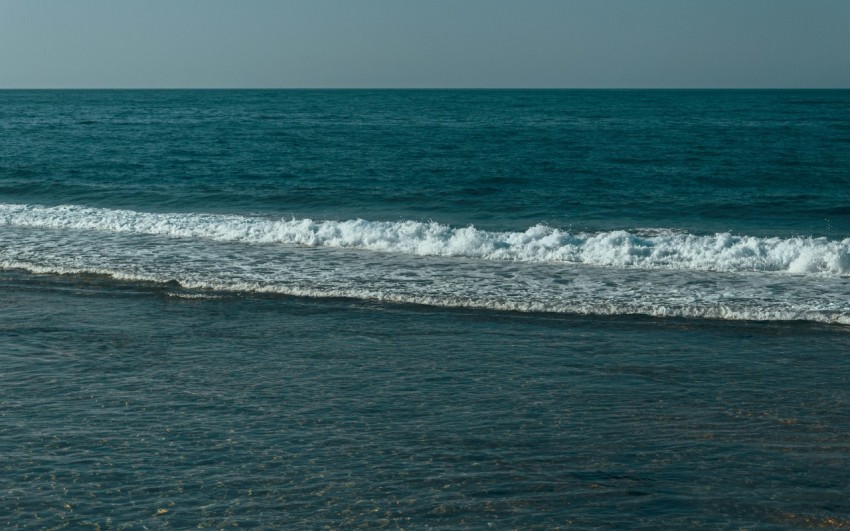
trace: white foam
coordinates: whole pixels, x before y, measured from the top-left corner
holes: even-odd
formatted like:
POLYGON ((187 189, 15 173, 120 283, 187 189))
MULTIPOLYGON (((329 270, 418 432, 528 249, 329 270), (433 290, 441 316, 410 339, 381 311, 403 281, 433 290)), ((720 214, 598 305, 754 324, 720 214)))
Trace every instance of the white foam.
POLYGON ((671 230, 656 230, 647 235, 623 231, 575 234, 543 225, 536 225, 522 232, 497 232, 480 230, 472 226, 458 228, 434 222, 349 220, 343 221, 316 221, 309 219, 274 220, 255 217, 193 213, 149 213, 66 205, 52 207, 36 205, 0 204, 0 224, 19 227, 96 230, 113 233, 140 234, 255 244, 280 244, 327 247, 427 256, 463 257, 500 261, 577 263, 604 267, 717 271, 774 271, 808 275, 850 276, 850 238, 839 241, 813 237, 769 238, 724 233, 702 236, 671 230))
POLYGON ((783 321, 802 320, 830 324, 850 325, 850 312, 784 305, 736 304, 681 304, 668 300, 661 304, 639 297, 633 300, 613 297, 567 299, 562 301, 557 298, 533 299, 504 297, 492 298, 476 294, 421 293, 381 289, 375 286, 355 287, 316 287, 227 279, 178 279, 147 273, 135 273, 104 268, 91 268, 43 266, 30 263, 4 260, 0 262, 1 269, 19 269, 38 274, 56 274, 65 275, 94 274, 107 276, 118 280, 157 283, 179 284, 183 288, 197 292, 177 294, 169 291, 167 296, 194 299, 214 299, 222 297, 214 293, 261 293, 316 298, 349 298, 381 302, 424 305, 452 308, 467 308, 505 311, 558 313, 578 315, 640 315, 659 317, 767 321, 783 321))

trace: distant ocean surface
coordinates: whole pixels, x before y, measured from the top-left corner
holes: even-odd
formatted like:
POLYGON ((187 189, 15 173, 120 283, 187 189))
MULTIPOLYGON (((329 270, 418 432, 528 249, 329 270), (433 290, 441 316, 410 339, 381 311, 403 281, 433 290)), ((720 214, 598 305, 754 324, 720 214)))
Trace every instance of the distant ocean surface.
POLYGON ((11 529, 247 527, 536 528, 850 528, 850 112, 850 91, 645 91, 641 90, 371 91, 6 91, 0 97, 0 526, 11 529))

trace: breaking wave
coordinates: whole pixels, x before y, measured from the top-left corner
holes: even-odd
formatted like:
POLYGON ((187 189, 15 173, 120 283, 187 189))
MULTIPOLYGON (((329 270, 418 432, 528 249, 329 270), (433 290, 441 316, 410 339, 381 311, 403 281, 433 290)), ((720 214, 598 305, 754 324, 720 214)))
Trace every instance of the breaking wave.
POLYGON ((457 257, 504 261, 573 263, 607 267, 735 272, 750 271, 769 271, 830 276, 850 276, 850 238, 839 240, 809 237, 760 237, 722 233, 711 235, 696 235, 669 230, 642 233, 622 230, 596 233, 573 233, 544 225, 536 225, 521 232, 503 232, 480 230, 473 226, 453 227, 435 222, 397 221, 282 219, 277 220, 245 216, 194 213, 150 213, 69 205, 55 206, 0 204, 0 225, 60 229, 78 229, 255 244, 280 244, 329 247, 426 256, 457 257))

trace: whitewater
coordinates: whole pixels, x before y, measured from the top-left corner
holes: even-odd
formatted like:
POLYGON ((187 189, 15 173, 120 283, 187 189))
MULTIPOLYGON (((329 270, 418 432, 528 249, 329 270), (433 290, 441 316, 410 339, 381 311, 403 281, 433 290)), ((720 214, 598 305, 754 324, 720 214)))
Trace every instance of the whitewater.
POLYGON ((435 222, 395 221, 285 219, 198 213, 153 213, 70 205, 49 206, 24 204, 0 204, 0 225, 52 229, 79 229, 112 233, 164 236, 170 238, 195 238, 213 241, 252 244, 279 244, 361 250, 422 256, 455 257, 536 263, 559 262, 606 267, 731 272, 776 272, 842 277, 850 276, 850 238, 831 240, 824 237, 761 237, 724 233, 697 235, 675 230, 621 230, 592 233, 574 233, 540 224, 518 232, 480 230, 473 226, 455 227, 435 222))
POLYGON ((254 293, 317 298, 347 298, 381 302, 508 311, 598 315, 624 315, 731 320, 789 321, 797 320, 850 325, 850 241, 808 237, 770 238, 730 234, 696 235, 674 230, 644 230, 574 233, 540 224, 523 231, 492 231, 410 220, 395 221, 283 219, 255 216, 202 213, 156 213, 66 205, 1 204, 0 209, 0 270, 44 274, 105 276, 121 282, 139 282, 165 286, 170 296, 186 298, 216 298, 224 294, 254 293))

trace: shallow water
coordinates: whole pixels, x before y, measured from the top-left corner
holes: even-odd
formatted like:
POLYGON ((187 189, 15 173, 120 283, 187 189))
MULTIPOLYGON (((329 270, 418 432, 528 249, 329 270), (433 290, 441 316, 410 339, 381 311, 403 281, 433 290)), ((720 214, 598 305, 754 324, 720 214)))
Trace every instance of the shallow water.
POLYGON ((798 526, 848 517, 850 391, 846 328, 790 323, 724 323, 620 317, 598 318, 438 309, 331 299, 224 295, 217 299, 185 299, 177 288, 118 283, 105 278, 36 277, 15 273, 4 275, 1 302, 6 316, 0 338, 3 372, 2 501, 5 527, 78 527, 88 523, 160 527, 307 526, 558 527, 798 526))

